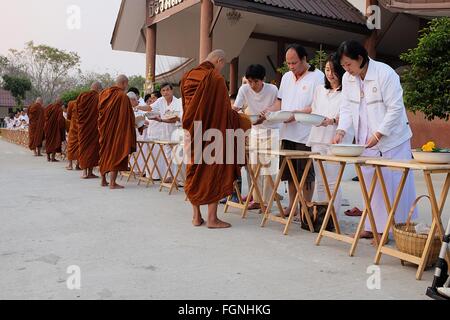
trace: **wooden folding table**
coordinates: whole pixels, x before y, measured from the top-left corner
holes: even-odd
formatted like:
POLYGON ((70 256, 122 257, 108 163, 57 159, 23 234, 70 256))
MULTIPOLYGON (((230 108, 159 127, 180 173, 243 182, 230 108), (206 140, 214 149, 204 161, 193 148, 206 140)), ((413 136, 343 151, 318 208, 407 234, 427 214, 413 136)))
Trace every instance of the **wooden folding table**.
POLYGON ((311 155, 318 154, 307 151, 284 150, 261 150, 257 152, 264 155, 283 156, 279 172, 277 176, 273 187, 273 191, 267 206, 261 223, 261 228, 266 225, 267 220, 278 222, 286 226, 285 227, 283 232, 284 236, 288 234, 289 227, 295 215, 298 204, 301 206, 301 215, 305 216, 311 232, 314 232, 313 224, 309 215, 306 201, 303 195, 303 188, 306 182, 307 177, 312 164, 311 155), (296 188, 297 192, 295 197, 293 206, 287 220, 283 218, 284 212, 280 210, 280 217, 271 214, 271 209, 274 201, 277 195, 277 191, 286 165, 288 166, 296 188), (292 160, 298 160, 301 159, 306 159, 307 163, 300 182, 298 182, 297 175, 293 165, 292 160))
MULTIPOLYGON (((442 225, 441 218, 442 212, 446 201, 450 186, 450 164, 430 164, 420 163, 413 160, 407 161, 380 159, 378 160, 370 160, 366 163, 375 166, 377 176, 380 181, 386 207, 389 214, 388 220, 380 243, 375 258, 375 264, 380 264, 381 254, 386 254, 414 264, 418 265, 418 269, 416 275, 416 279, 420 281, 426 266, 431 247, 436 231, 438 232, 440 238, 443 239, 445 233, 442 225), (401 198, 408 175, 413 170, 419 170, 423 172, 424 177, 427 187, 429 197, 431 202, 432 220, 432 224, 422 256, 419 257, 401 252, 384 244, 388 238, 389 232, 395 223, 395 214, 401 198), (402 171, 402 177, 395 196, 394 201, 391 206, 381 168, 386 168, 402 171), (446 178, 441 192, 439 204, 437 201, 436 195, 432 180, 432 174, 445 174, 446 178)), ((450 263, 450 255, 448 250, 446 256, 447 263, 450 263)))
POLYGON ((324 236, 351 244, 349 255, 353 256, 355 252, 360 236, 363 229, 366 217, 370 218, 369 219, 376 243, 378 244, 379 240, 375 222, 371 207, 371 202, 377 181, 377 177, 374 173, 369 192, 367 189, 361 167, 367 165, 367 160, 374 158, 360 157, 342 157, 330 155, 312 155, 311 158, 317 161, 324 184, 328 200, 328 205, 327 212, 317 238, 316 241, 316 245, 320 245, 321 240, 324 236), (356 234, 352 237, 341 233, 340 227, 336 212, 336 208, 334 208, 334 204, 342 179, 345 169, 348 164, 353 164, 357 173, 361 190, 365 204, 365 206, 357 228, 356 234), (324 162, 329 162, 338 163, 340 166, 336 183, 333 192, 331 192, 323 163, 324 162), (325 230, 331 216, 335 230, 334 232, 325 230))

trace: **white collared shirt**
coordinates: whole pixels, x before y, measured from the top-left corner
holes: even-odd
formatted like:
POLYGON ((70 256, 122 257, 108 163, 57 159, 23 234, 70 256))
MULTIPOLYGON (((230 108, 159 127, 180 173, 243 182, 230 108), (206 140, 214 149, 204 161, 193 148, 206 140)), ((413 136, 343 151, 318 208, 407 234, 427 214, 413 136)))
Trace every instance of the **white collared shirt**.
MULTIPOLYGON (((278 97, 281 101, 281 111, 294 111, 303 109, 312 105, 315 90, 318 85, 323 85, 325 76, 320 70, 317 69, 312 72, 308 72, 304 77, 297 81, 293 72, 289 71, 283 76, 278 94, 278 97)), ((311 126, 294 122, 287 124, 283 124, 281 128, 281 139, 293 141, 294 142, 306 144, 310 134, 311 126)))

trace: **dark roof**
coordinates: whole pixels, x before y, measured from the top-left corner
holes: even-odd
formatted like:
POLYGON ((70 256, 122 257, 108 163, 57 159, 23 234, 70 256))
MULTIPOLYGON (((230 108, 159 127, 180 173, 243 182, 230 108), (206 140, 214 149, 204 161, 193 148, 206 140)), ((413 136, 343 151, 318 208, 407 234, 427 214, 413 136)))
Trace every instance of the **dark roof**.
MULTIPOLYGON (((15 99, 12 95, 11 92, 0 87, 0 107, 4 107, 9 108, 15 107, 17 104, 15 99)), ((31 105, 31 101, 30 99, 26 99, 22 102, 24 107, 31 105)))
POLYGON ((271 15, 277 17, 333 28, 363 34, 369 34, 370 32, 366 25, 366 18, 358 9, 345 0, 214 0, 215 6, 221 6, 260 14, 271 15))
POLYGON ((16 102, 14 98, 10 92, 2 88, 0 88, 0 107, 14 107, 16 104, 16 102))
POLYGON ((363 15, 360 11, 347 1, 343 0, 250 0, 250 1, 296 11, 322 17, 354 23, 359 24, 365 24, 365 19, 363 15))

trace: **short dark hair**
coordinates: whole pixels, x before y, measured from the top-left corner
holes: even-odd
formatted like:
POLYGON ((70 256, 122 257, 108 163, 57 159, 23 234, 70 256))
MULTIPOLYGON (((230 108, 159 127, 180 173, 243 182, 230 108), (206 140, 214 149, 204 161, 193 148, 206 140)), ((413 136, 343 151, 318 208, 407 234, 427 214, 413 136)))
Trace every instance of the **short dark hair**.
MULTIPOLYGON (((308 59, 308 55, 306 49, 302 46, 299 44, 294 43, 289 45, 288 46, 285 53, 287 53, 290 49, 295 50, 300 59, 303 60, 304 58, 308 59)), ((313 65, 312 64, 308 70, 309 71, 313 71, 315 70, 315 66, 313 65)))
MULTIPOLYGON (((334 74, 338 77, 339 81, 339 83, 341 86, 338 90, 339 91, 343 90, 342 89, 342 80, 343 76, 345 73, 345 71, 341 65, 339 59, 338 61, 337 57, 335 53, 330 55, 329 56, 326 62, 331 64, 334 74)), ((325 75, 325 88, 328 89, 333 89, 331 88, 331 84, 325 75)))
POLYGON ((349 41, 344 41, 339 47, 337 51, 337 58, 339 62, 342 60, 343 56, 347 56, 349 58, 353 60, 358 60, 359 56, 363 57, 363 61, 360 67, 361 69, 365 67, 369 60, 369 56, 367 51, 365 47, 359 42, 354 40, 347 40, 349 41))
POLYGON ((264 80, 266 75, 266 71, 264 67, 262 65, 258 64, 252 64, 247 68, 246 73, 245 75, 246 79, 260 80, 264 80))
POLYGON ((131 92, 135 93, 137 97, 140 97, 140 91, 135 87, 130 87, 128 91, 128 93, 131 92))
POLYGON ((162 96, 159 90, 156 90, 154 91, 150 94, 154 94, 157 98, 161 98, 162 96))
POLYGON ((166 87, 170 87, 171 90, 173 90, 173 88, 172 84, 171 84, 167 82, 165 83, 164 83, 160 86, 160 90, 161 90, 166 87))

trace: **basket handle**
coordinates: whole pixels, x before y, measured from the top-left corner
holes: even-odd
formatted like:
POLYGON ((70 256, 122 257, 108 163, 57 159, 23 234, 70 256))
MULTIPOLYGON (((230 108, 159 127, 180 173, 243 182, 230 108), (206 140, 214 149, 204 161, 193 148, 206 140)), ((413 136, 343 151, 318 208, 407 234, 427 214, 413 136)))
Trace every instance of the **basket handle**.
POLYGON ((410 225, 410 221, 412 217, 414 211, 419 201, 423 198, 427 198, 431 201, 430 197, 427 195, 422 195, 417 198, 416 199, 413 204, 408 214, 408 217, 406 222, 406 226, 408 229, 410 225))

